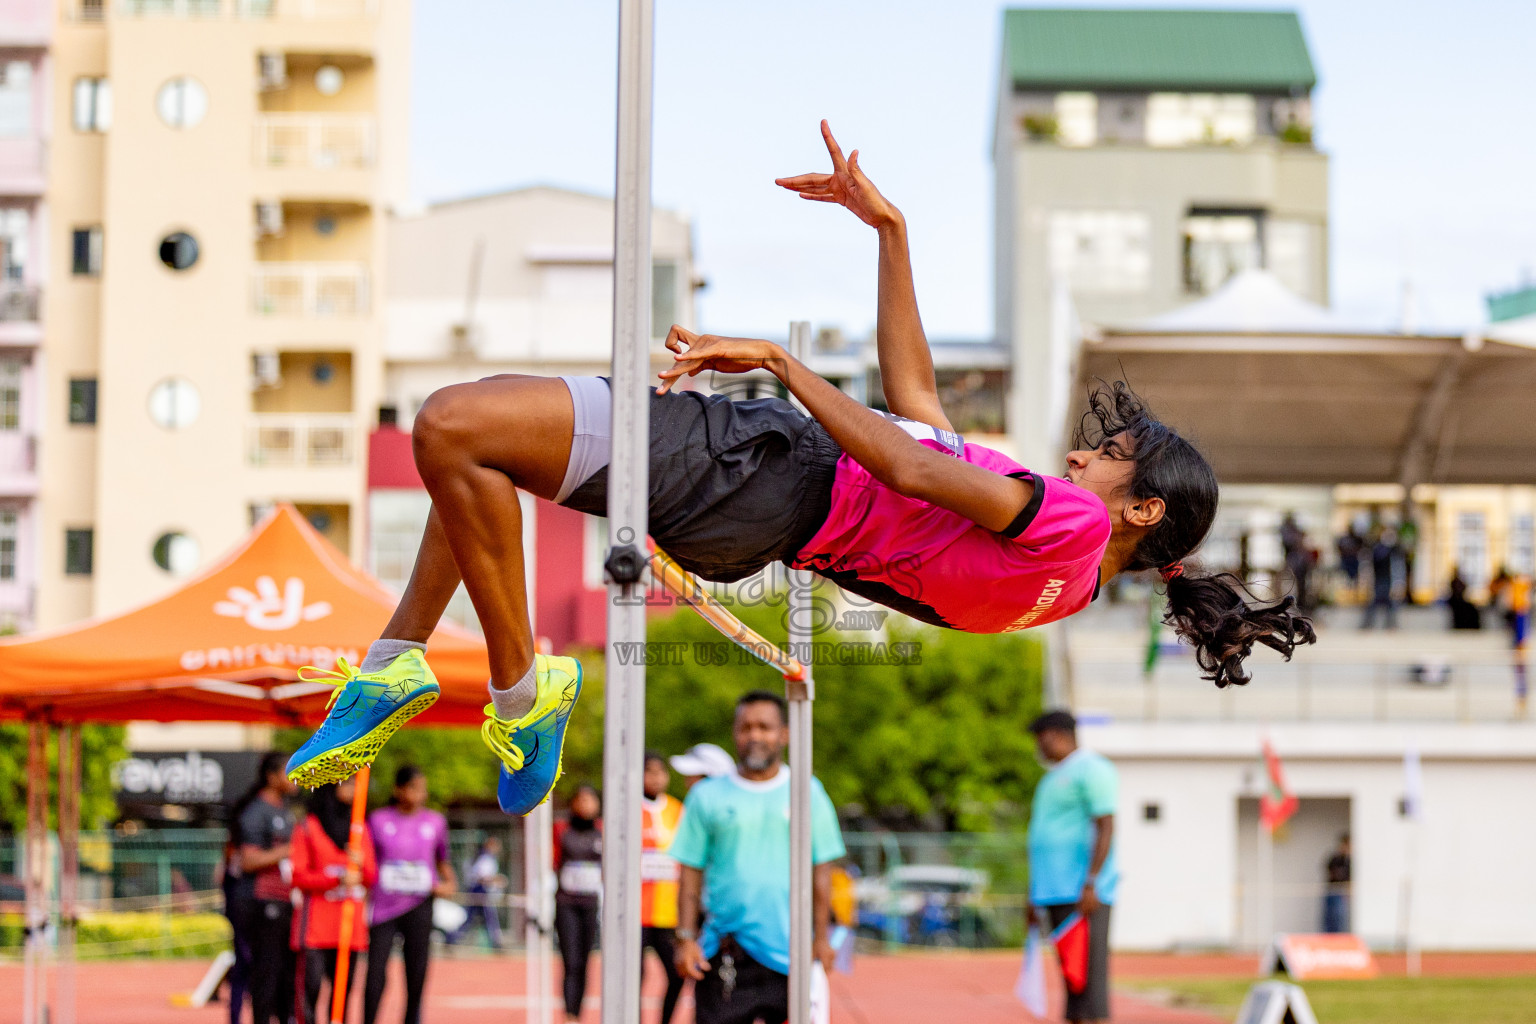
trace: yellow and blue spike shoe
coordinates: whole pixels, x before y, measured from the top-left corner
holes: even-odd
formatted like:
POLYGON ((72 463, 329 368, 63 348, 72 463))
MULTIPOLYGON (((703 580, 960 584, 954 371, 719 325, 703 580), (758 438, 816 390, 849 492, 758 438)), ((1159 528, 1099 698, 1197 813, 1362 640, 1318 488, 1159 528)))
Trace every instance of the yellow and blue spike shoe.
POLYGON ((302 681, 325 682, 337 687, 329 700, 327 717, 315 734, 292 755, 287 766, 287 776, 297 784, 311 788, 347 779, 361 767, 371 763, 391 736, 413 717, 429 708, 438 699, 440 688, 421 651, 412 649, 401 654, 382 670, 364 675, 339 657, 336 672, 307 666, 298 673, 302 681))
POLYGON ((525 816, 548 797, 560 775, 563 747, 568 719, 582 686, 582 672, 578 662, 572 658, 535 655, 537 695, 533 708, 521 718, 510 722, 496 718, 494 705, 486 705, 487 720, 482 724, 482 737, 486 745, 502 761, 497 792, 500 808, 509 815, 525 816))

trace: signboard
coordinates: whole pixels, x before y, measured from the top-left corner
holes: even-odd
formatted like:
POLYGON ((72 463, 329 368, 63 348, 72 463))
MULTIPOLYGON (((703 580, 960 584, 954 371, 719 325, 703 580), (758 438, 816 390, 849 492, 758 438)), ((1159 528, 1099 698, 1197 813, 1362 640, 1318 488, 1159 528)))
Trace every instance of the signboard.
POLYGON ((1260 965, 1260 974, 1284 973, 1297 980, 1330 979, 1369 979, 1377 976, 1377 966, 1370 951, 1358 936, 1350 934, 1284 934, 1276 937, 1260 965))
POLYGON ((1277 981, 1261 983, 1250 989, 1238 1013, 1235 1024, 1317 1024, 1316 1018, 1311 1009, 1303 990, 1297 985, 1277 981))
POLYGON ((132 805, 166 805, 203 806, 228 804, 239 798, 254 782, 261 755, 258 751, 159 751, 135 753, 113 765, 112 779, 119 806, 132 805))

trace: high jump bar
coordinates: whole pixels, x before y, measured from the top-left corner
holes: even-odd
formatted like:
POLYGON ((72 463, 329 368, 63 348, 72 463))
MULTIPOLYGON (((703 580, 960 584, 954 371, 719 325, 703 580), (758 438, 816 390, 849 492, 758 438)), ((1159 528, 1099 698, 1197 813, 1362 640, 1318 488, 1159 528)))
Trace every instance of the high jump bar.
POLYGON ((663 552, 657 551, 650 556, 649 563, 654 578, 681 601, 694 609, 702 618, 739 647, 780 672, 788 682, 802 682, 807 676, 807 667, 790 653, 786 652, 747 626, 727 608, 708 593, 699 581, 680 567, 663 552))

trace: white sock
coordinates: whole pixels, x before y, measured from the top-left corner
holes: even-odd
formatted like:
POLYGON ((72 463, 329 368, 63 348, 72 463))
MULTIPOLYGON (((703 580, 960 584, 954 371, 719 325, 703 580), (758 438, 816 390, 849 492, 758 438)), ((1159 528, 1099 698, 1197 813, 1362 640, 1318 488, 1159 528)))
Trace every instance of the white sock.
POLYGON ((396 639, 381 639, 371 643, 360 667, 361 674, 368 674, 382 670, 392 663, 397 657, 409 650, 426 651, 426 644, 396 639))
POLYGON ((513 721, 522 717, 532 710, 537 698, 537 666, 534 662, 520 679, 507 689, 498 689, 494 684, 494 680, 488 681, 488 689, 498 718, 503 721, 513 721))

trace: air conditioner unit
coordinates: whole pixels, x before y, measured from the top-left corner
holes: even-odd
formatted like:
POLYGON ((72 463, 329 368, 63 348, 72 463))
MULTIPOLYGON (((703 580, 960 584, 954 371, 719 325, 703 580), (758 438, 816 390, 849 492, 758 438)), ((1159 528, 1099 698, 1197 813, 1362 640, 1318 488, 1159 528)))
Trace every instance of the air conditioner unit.
POLYGON ((258 55, 259 71, 258 90, 264 92, 279 90, 287 87, 288 79, 285 54, 278 52, 265 52, 258 55))
POLYGON ((253 354, 253 389, 260 388, 273 388, 281 385, 281 370, 280 357, 277 352, 258 352, 253 354))
POLYGON ((256 223, 258 235, 282 235, 284 227, 284 220, 282 203, 273 201, 263 201, 256 204, 256 223))

